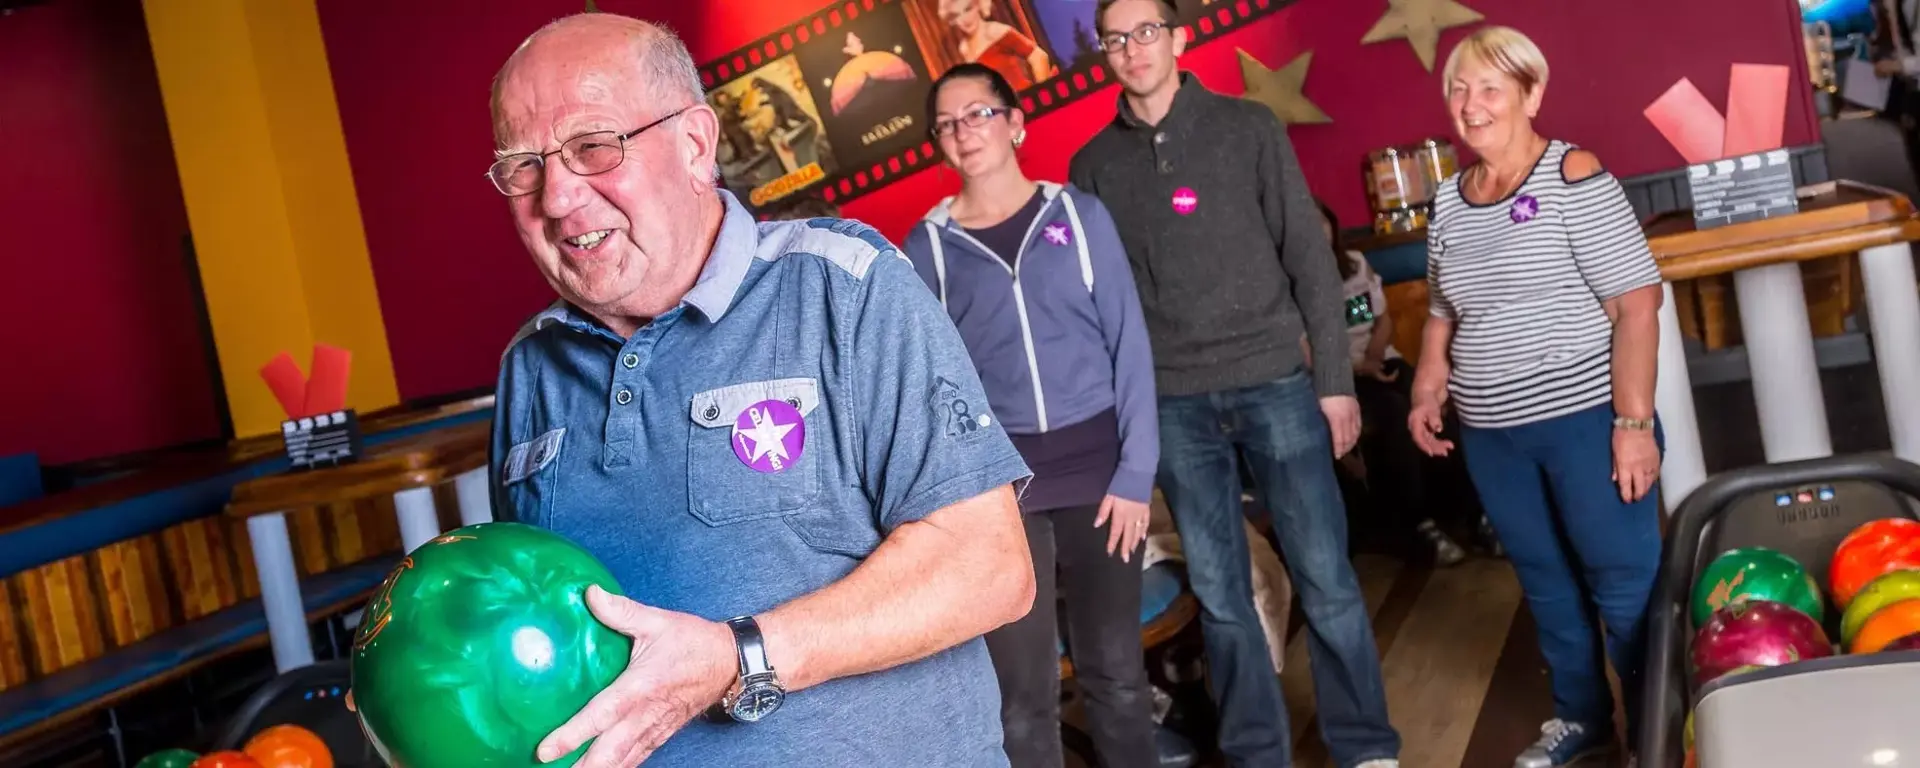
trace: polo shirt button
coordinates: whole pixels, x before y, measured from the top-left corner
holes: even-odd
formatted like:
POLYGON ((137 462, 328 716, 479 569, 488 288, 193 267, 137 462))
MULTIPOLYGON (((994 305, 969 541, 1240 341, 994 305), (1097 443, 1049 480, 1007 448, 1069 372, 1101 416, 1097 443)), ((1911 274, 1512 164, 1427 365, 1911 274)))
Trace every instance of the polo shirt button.
POLYGON ((616 393, 615 399, 618 404, 623 405, 630 403, 632 396, 630 390, 622 389, 616 393))
POLYGON ((1169 161, 1162 161, 1159 166, 1161 173, 1171 173, 1173 170, 1173 164, 1169 161))
POLYGON ((631 353, 627 353, 622 360, 624 366, 629 369, 637 367, 639 360, 637 354, 631 353))
POLYGON ((1168 137, 1163 133, 1156 133, 1154 137, 1154 144, 1164 144, 1168 137))

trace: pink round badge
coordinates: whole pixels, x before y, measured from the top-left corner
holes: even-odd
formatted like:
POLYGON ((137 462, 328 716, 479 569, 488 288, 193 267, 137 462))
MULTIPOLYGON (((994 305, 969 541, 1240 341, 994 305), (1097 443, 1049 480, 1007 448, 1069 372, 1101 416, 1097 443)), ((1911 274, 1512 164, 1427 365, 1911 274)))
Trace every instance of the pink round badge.
POLYGON ((733 451, 742 463, 759 472, 766 473, 780 472, 799 460, 804 449, 805 437, 805 420, 794 405, 781 400, 765 400, 748 407, 737 417, 732 438, 733 451))
POLYGON ((1172 208, 1181 215, 1191 214, 1197 207, 1197 195, 1190 187, 1181 187, 1176 190, 1172 197, 1172 208))

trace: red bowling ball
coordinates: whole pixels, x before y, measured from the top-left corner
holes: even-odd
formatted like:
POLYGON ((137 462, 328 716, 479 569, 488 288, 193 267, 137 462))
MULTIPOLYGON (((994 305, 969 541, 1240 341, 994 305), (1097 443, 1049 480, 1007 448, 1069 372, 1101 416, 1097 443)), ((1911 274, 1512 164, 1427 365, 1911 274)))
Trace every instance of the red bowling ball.
POLYGON ((1770 601, 1746 601, 1730 605, 1715 612, 1695 636, 1691 649, 1692 680, 1696 689, 1717 678, 1747 668, 1773 667, 1832 655, 1835 650, 1820 624, 1807 615, 1784 604, 1770 601))

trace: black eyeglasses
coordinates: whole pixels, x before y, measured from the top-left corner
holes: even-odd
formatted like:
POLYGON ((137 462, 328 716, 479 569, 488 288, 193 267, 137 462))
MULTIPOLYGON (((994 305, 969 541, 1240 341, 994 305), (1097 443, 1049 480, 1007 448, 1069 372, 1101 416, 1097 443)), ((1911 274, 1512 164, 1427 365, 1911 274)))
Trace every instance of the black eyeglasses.
POLYGON ((646 125, 625 133, 609 131, 590 132, 567 139, 558 150, 544 153, 517 153, 500 157, 490 167, 488 177, 502 194, 511 197, 523 196, 541 190, 546 182, 546 159, 558 153, 563 164, 573 173, 584 176, 605 173, 618 167, 624 160, 627 141, 685 112, 691 105, 674 111, 646 125))
POLYGON ((1010 107, 982 107, 962 114, 959 118, 947 118, 936 120, 931 130, 933 137, 940 138, 953 134, 959 125, 964 125, 970 128, 980 128, 995 117, 1012 112, 1010 107))
POLYGON ((1106 53, 1118 53, 1123 50, 1129 38, 1134 42, 1142 46, 1150 45, 1158 40, 1162 32, 1170 27, 1166 22, 1147 22, 1128 32, 1112 32, 1102 37, 1099 44, 1106 53))

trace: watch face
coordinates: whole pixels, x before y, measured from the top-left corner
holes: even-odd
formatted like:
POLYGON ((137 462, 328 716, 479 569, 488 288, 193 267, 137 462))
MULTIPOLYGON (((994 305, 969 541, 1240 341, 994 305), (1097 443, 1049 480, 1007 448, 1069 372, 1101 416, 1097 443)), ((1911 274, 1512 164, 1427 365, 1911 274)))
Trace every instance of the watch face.
POLYGON ((744 722, 756 722, 775 711, 783 703, 784 695, 777 687, 762 684, 751 686, 742 693, 731 709, 734 719, 744 722))

